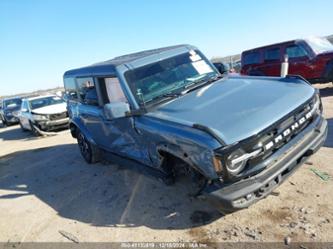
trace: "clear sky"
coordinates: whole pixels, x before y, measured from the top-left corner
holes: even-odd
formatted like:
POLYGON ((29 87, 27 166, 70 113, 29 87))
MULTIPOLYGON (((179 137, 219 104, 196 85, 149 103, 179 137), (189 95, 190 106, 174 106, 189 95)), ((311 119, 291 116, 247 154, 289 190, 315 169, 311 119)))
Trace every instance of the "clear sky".
POLYGON ((242 50, 290 39, 314 35, 320 36, 333 34, 333 0, 246 0, 242 1, 204 0, 104 0, 0 0, 0 70, 1 74, 0 95, 12 94, 34 90, 43 89, 62 85, 62 76, 65 70, 90 64, 131 52, 171 45, 189 43, 198 46, 209 58, 213 56, 224 56, 242 52, 242 50))

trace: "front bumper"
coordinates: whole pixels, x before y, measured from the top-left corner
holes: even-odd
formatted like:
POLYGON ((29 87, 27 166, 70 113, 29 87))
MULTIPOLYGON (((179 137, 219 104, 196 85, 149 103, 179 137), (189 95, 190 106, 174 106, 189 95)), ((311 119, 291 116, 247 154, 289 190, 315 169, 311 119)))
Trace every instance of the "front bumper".
POLYGON ((64 129, 69 127, 69 117, 57 120, 37 121, 36 124, 38 127, 39 128, 44 131, 52 131, 57 130, 64 129))
POLYGON ((5 119, 8 124, 14 124, 19 123, 19 121, 18 117, 11 115, 5 115, 5 119))
POLYGON ((220 210, 225 213, 229 213, 249 206, 255 202, 265 197, 269 194, 288 177, 300 166, 306 161, 308 157, 317 151, 323 144, 327 136, 328 127, 327 126, 327 121, 321 116, 320 116, 301 132, 292 140, 263 162, 267 165, 266 169, 262 171, 258 174, 243 180, 227 185, 217 182, 208 186, 204 189, 200 198, 205 199, 210 202, 220 210))

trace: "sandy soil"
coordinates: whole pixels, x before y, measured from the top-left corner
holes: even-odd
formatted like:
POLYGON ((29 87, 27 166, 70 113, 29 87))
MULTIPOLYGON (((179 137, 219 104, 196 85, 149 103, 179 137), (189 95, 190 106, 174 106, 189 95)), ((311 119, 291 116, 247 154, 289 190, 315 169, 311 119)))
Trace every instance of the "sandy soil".
POLYGON ((294 241, 333 241, 333 194, 333 178, 325 182, 309 169, 314 168, 333 176, 333 84, 320 85, 325 115, 329 123, 329 136, 324 146, 291 177, 278 188, 270 196, 247 209, 225 216, 221 215, 205 203, 191 198, 183 191, 184 185, 165 186, 158 181, 114 165, 99 164, 90 166, 84 162, 79 153, 76 143, 67 130, 54 137, 37 138, 20 130, 19 126, 12 126, 8 128, 0 128, 0 241, 67 241, 71 240, 84 241, 169 241, 198 241, 203 242, 234 241, 283 241, 287 235, 294 241))

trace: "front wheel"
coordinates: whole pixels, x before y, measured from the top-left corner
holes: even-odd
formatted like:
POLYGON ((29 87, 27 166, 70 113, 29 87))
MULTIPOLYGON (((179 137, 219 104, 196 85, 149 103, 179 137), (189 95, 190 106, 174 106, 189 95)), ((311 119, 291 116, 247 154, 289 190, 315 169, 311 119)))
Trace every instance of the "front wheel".
POLYGON ((3 117, 2 122, 3 127, 7 127, 8 125, 8 124, 5 118, 4 119, 3 117))
POLYGON ((37 129, 36 128, 34 124, 30 121, 29 122, 31 131, 33 134, 33 135, 37 137, 41 135, 37 129))
POLYGON ((27 131, 26 127, 25 129, 21 122, 19 119, 19 124, 21 128, 22 131, 25 132, 27 131))
POLYGON ((96 146, 91 144, 81 131, 78 131, 77 136, 77 140, 81 155, 82 155, 86 162, 90 164, 98 162, 99 160, 100 151, 99 150, 96 146))

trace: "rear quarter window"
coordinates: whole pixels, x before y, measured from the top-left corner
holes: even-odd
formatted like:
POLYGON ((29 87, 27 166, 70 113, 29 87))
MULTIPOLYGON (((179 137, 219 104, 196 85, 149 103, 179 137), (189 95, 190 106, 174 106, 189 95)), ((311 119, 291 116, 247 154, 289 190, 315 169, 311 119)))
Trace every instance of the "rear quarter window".
POLYGON ((246 53, 243 54, 243 65, 257 64, 260 63, 260 54, 257 50, 256 52, 252 52, 246 53))

